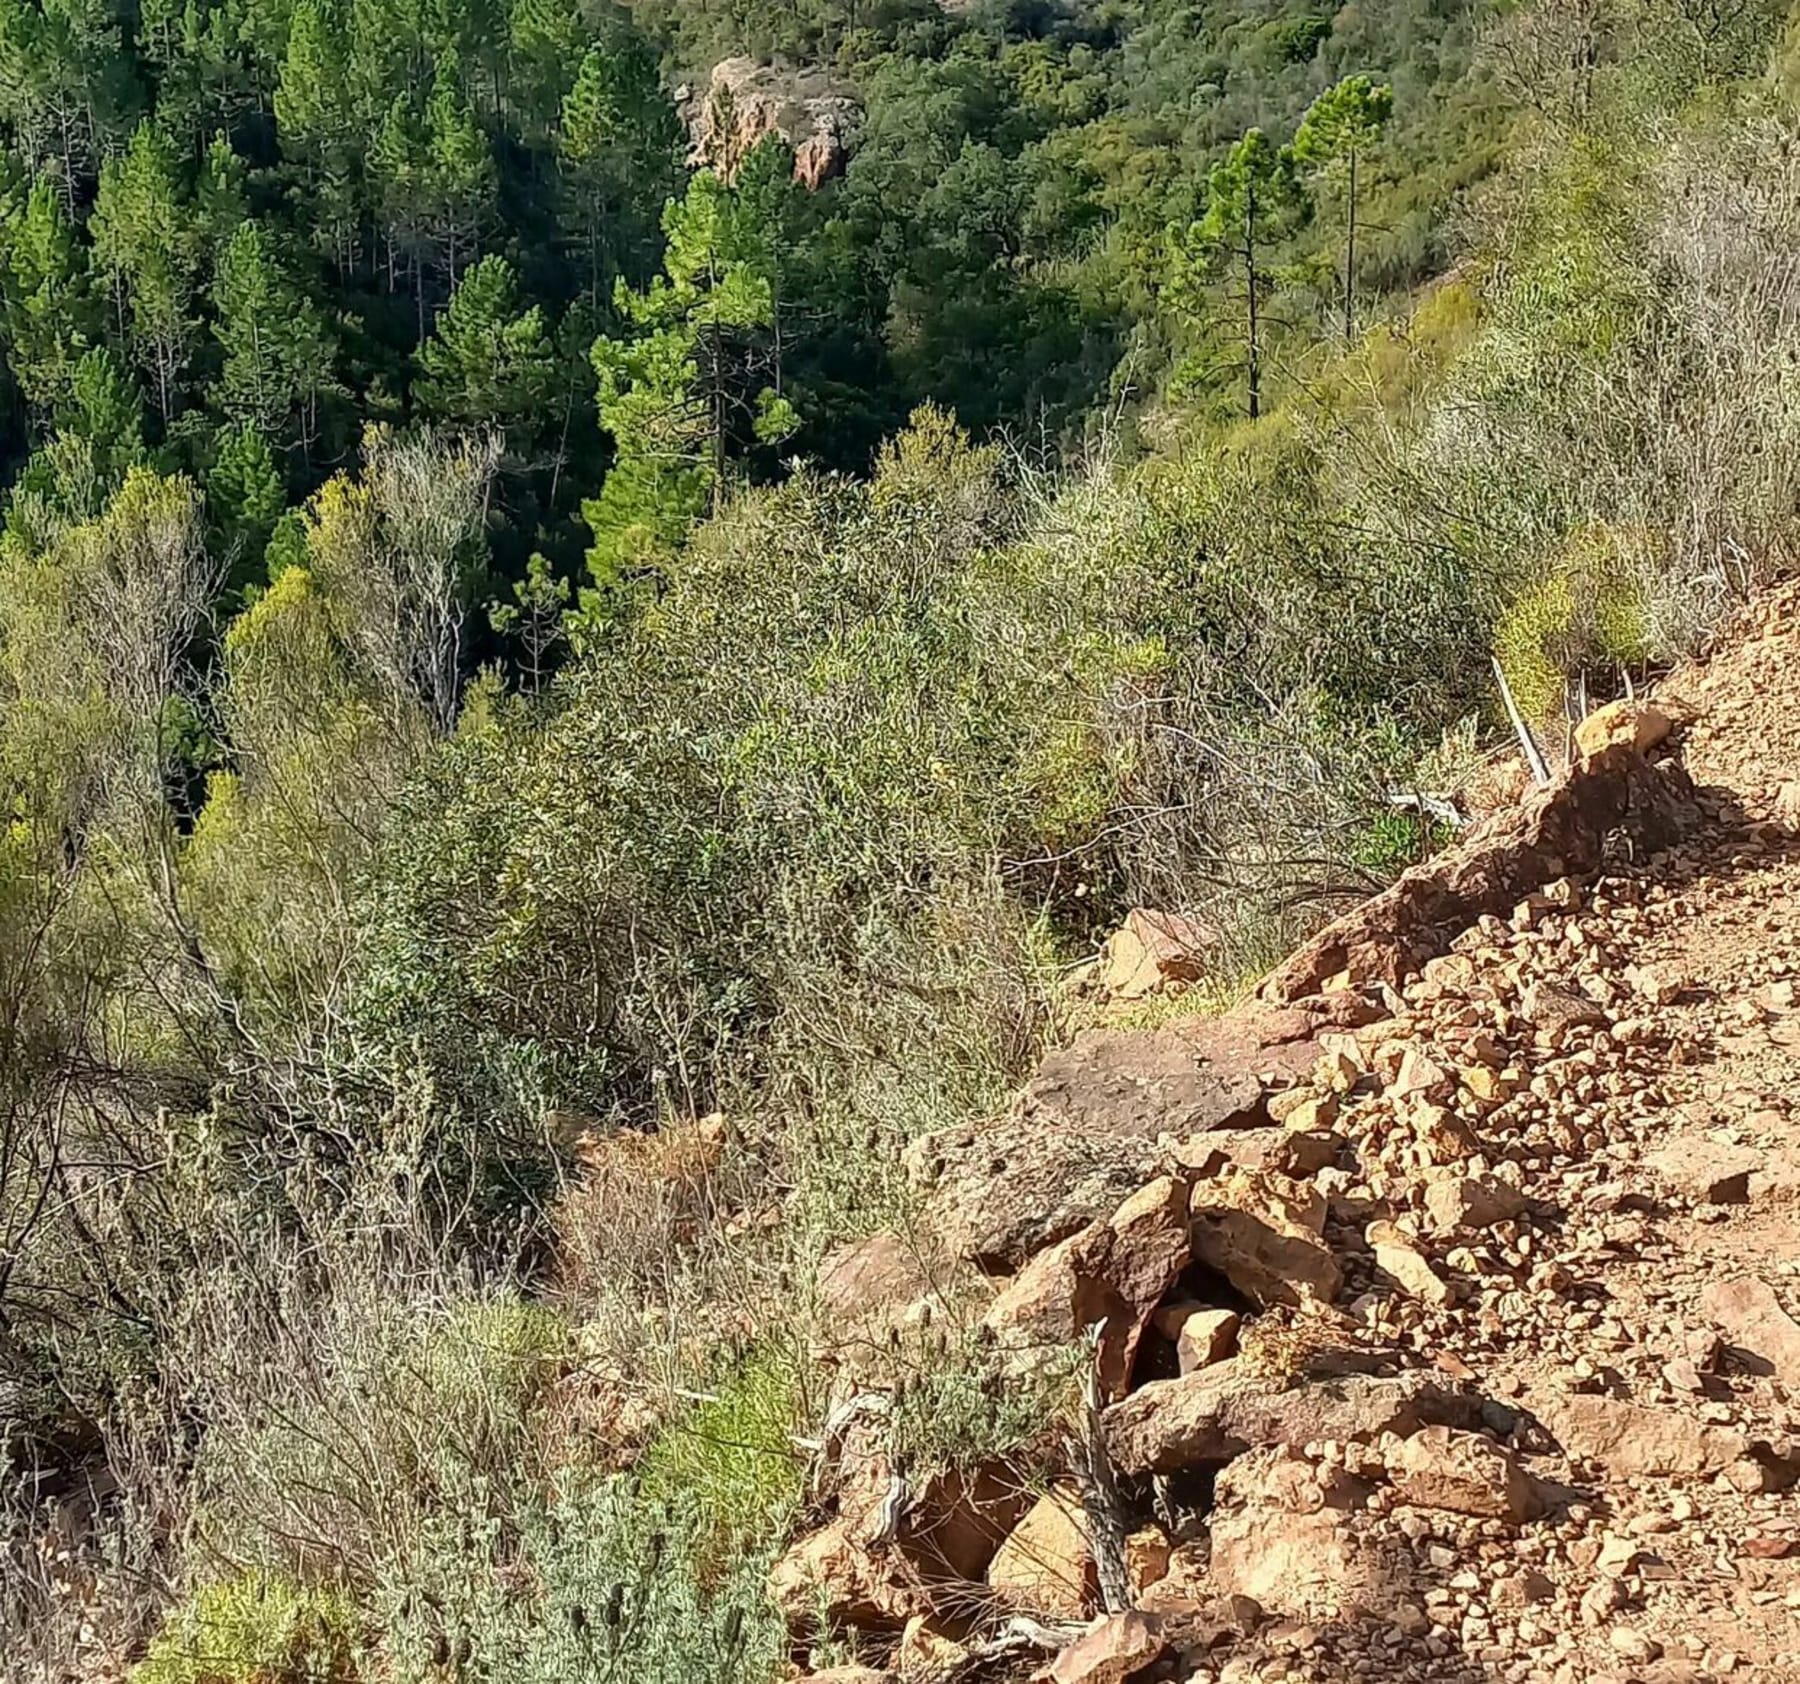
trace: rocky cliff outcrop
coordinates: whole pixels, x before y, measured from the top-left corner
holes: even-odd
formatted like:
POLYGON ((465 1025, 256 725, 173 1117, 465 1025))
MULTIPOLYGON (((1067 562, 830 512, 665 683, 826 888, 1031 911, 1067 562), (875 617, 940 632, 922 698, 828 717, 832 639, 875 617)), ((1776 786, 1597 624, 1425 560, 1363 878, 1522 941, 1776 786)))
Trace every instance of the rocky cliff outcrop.
POLYGON ((862 106, 853 87, 817 68, 787 69, 736 56, 715 65, 705 89, 678 91, 677 97, 691 140, 690 164, 710 168, 730 182, 746 157, 765 137, 777 136, 794 150, 794 179, 812 191, 844 170, 862 122, 862 106))

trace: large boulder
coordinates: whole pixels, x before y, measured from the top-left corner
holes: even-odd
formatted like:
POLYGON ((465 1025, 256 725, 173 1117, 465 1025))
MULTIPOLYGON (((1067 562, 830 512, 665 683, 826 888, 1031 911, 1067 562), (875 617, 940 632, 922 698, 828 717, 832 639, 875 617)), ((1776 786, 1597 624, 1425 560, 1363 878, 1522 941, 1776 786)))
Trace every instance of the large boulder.
POLYGON ((1022 1097, 1021 1116, 1041 1126, 1118 1136, 1189 1136, 1214 1130, 1258 1126, 1268 1122, 1264 1093, 1271 1086, 1286 1088, 1310 1073, 1319 1053, 1316 1038, 1327 1022, 1316 1012, 1250 1004, 1218 1017, 1193 1016, 1153 1029, 1092 1029, 1044 1059, 1022 1097))
POLYGON ((1218 946, 1218 933, 1191 918, 1145 908, 1134 908, 1102 949, 1096 981, 1102 992, 1114 1000, 1137 1000, 1154 993, 1170 982, 1192 982, 1205 976, 1208 957, 1218 946))
POLYGON ((1341 1469, 1317 1468, 1291 1449, 1273 1446, 1241 1457, 1219 1476, 1210 1524, 1211 1551, 1210 1582, 1214 1591, 1251 1598, 1266 1611, 1301 1620, 1339 1620, 1380 1607, 1394 1566, 1355 1523, 1369 1492, 1341 1469))
POLYGON ((1745 1276, 1711 1282, 1702 1295, 1702 1306, 1732 1343, 1766 1365, 1788 1387, 1800 1386, 1800 1324, 1788 1313, 1771 1287, 1758 1277, 1745 1276))
POLYGON ((1002 1348, 1029 1356, 1075 1343, 1096 1323, 1103 1324, 1097 1358, 1101 1385, 1107 1396, 1121 1395, 1127 1388, 1144 1325, 1189 1261, 1188 1184, 1181 1178, 1166 1175, 1127 1198, 1111 1216, 1037 1256, 999 1293, 983 1320, 1002 1348))
POLYGON ((1105 1440, 1116 1466, 1129 1474, 1172 1473, 1199 1465, 1224 1462, 1256 1446, 1301 1445, 1327 1440, 1371 1441, 1388 1432, 1407 1436, 1433 1423, 1472 1428, 1479 1420, 1479 1402, 1432 1375, 1417 1371, 1391 1377, 1355 1373, 1288 1380, 1259 1372, 1242 1356, 1216 1363, 1179 1379, 1151 1382, 1103 1413, 1105 1440))
POLYGON ((1087 1519, 1076 1491, 1060 1486, 1042 1496, 1000 1546, 989 1565, 986 1583, 1008 1607, 1050 1618, 1079 1619, 1087 1616, 1099 1593, 1087 1519))
POLYGON ((1193 1254, 1258 1306, 1332 1301, 1343 1283, 1340 1267, 1322 1237, 1327 1210, 1326 1202, 1314 1187, 1272 1172, 1233 1168, 1213 1178, 1196 1183, 1191 1200, 1193 1254))
POLYGON ((1704 1424, 1677 1409, 1641 1405, 1601 1395, 1569 1395, 1538 1407, 1538 1416, 1570 1457, 1603 1467, 1614 1481, 1628 1482, 1650 1476, 1675 1480, 1711 1477, 1747 1460, 1753 1448, 1745 1434, 1733 1428, 1704 1424))
POLYGON ((1157 1661, 1168 1647, 1159 1619, 1136 1611, 1101 1617, 1079 1638, 1056 1657, 1049 1670, 1050 1684, 1122 1684, 1157 1661))
POLYGON ((1519 1523, 1538 1515, 1547 1504, 1544 1490, 1505 1447, 1478 1433, 1432 1425, 1406 1439, 1387 1460, 1388 1475, 1402 1501, 1415 1506, 1519 1523))
POLYGON ((1012 1273, 1040 1252, 1110 1214, 1119 1204, 1156 1175, 1162 1157, 1151 1140, 1052 1130, 1016 1122, 996 1125, 962 1124, 924 1137, 907 1148, 903 1160, 912 1186, 922 1197, 922 1224, 949 1251, 991 1272, 1012 1273))

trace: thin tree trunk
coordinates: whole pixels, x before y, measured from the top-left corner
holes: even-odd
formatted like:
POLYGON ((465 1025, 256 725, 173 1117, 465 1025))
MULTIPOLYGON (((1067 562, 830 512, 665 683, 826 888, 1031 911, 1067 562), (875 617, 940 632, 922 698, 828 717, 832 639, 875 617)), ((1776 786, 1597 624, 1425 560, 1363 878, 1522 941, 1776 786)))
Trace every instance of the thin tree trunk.
POLYGON ((1357 176, 1357 155, 1353 146, 1349 152, 1348 220, 1344 281, 1343 316, 1344 343, 1349 344, 1354 337, 1354 315, 1353 292, 1355 253, 1357 176))
POLYGON ((1252 182, 1246 190, 1245 249, 1247 291, 1248 347, 1248 415, 1254 421, 1260 417, 1260 372, 1258 303, 1256 281, 1255 190, 1252 182))

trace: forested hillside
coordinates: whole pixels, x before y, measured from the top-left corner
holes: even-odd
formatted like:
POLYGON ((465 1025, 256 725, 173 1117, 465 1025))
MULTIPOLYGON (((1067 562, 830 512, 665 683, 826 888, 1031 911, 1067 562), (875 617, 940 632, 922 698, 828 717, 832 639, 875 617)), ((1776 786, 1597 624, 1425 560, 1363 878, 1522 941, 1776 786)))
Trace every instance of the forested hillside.
POLYGON ((52 509, 91 513, 134 460, 186 475, 207 494, 208 542, 239 601, 296 553, 296 508, 355 455, 369 425, 486 427, 503 448, 487 513, 492 595, 600 582, 672 545, 722 482, 772 478, 790 455, 857 472, 921 400, 936 399, 977 430, 1003 425, 1041 449, 1077 438, 1090 405, 1176 382, 1242 404, 1242 283, 1228 226, 1206 222, 1210 171, 1252 126, 1287 141, 1314 100, 1348 74, 1395 86, 1394 118, 1376 85, 1322 109, 1292 167, 1273 172, 1254 253, 1271 345, 1301 347, 1341 329, 1349 158, 1363 150, 1357 287, 1372 297, 1417 280, 1442 260, 1442 210, 1491 155, 1492 101, 1468 70, 1474 24, 1465 6, 1346 12, 948 12, 925 0, 862 12, 515 4, 164 4, 137 10, 20 0, 0 17, 10 477, 52 509), (728 52, 829 63, 863 110, 850 168, 812 194, 794 185, 779 136, 720 180, 683 168, 689 145, 671 94, 728 52))
MULTIPOLYGON (((814 1276, 832 1245, 907 1217, 899 1149, 928 1130, 986 1116, 1083 1008, 1067 977, 1134 905, 1184 913, 1212 932, 1205 1000, 1229 995, 1301 933, 1447 839, 1500 719, 1492 660, 1555 753, 1570 696, 1605 694, 1697 643, 1732 600, 1792 559, 1800 478, 1800 116, 1783 15, 1758 0, 1207 6, 647 1, 626 11, 532 0, 0 0, 0 307, 8 476, 0 570, 0 1654, 31 1678, 135 1677, 139 1684, 776 1678, 792 1642, 762 1590, 831 1414, 814 1276), (779 140, 697 169, 674 97, 730 54, 826 69, 861 112, 843 168, 807 188, 779 140)), ((975 1342, 934 1327, 893 1426, 916 1470, 1029 1450, 1064 1400, 996 1381, 975 1342)), ((826 1618, 812 1659, 851 1659, 826 1618)))

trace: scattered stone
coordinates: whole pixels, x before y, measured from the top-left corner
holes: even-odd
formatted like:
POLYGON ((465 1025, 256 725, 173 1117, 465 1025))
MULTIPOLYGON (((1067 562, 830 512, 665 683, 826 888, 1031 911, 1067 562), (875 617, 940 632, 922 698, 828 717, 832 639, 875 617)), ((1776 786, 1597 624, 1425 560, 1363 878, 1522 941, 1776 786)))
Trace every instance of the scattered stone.
POLYGON ((1383 1221, 1371 1224, 1364 1235, 1379 1269, 1409 1296, 1434 1307, 1443 1308, 1451 1303, 1453 1295, 1450 1287, 1437 1273, 1413 1241, 1392 1223, 1383 1221))

